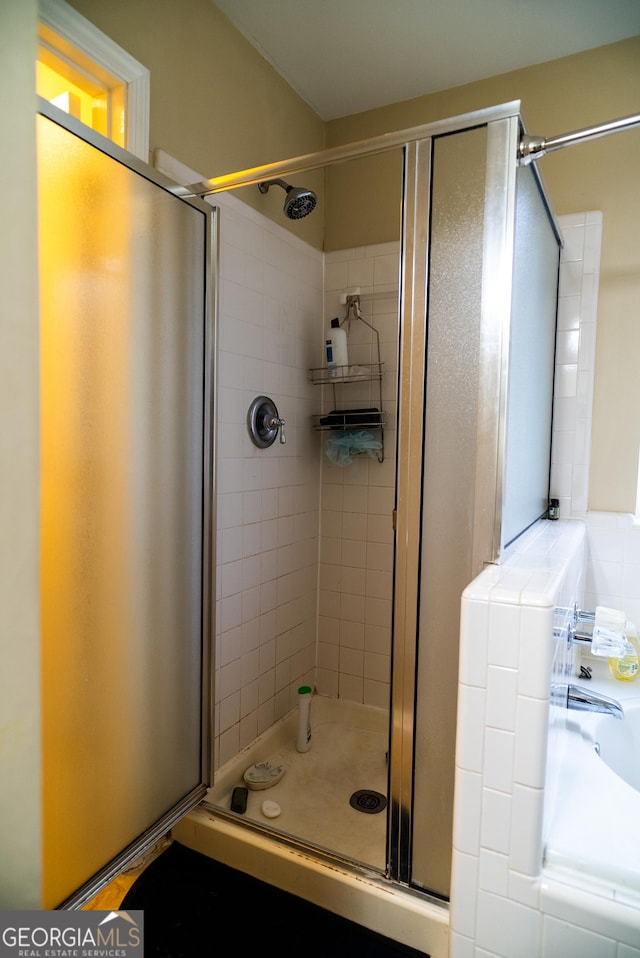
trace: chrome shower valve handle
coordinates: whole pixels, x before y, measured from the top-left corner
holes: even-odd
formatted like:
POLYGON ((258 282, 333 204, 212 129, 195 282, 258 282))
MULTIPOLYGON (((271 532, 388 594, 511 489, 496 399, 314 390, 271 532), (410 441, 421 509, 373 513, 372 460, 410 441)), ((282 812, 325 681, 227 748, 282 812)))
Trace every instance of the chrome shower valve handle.
POLYGON ((274 417, 269 420, 269 426, 276 429, 280 429, 280 444, 286 444, 286 437, 284 429, 286 422, 284 419, 274 417))
POLYGON ((279 431, 281 445, 287 441, 284 430, 285 420, 280 417, 276 406, 272 399, 266 396, 258 396, 252 402, 247 413, 247 425, 250 437, 253 443, 260 448, 267 448, 274 443, 279 431))

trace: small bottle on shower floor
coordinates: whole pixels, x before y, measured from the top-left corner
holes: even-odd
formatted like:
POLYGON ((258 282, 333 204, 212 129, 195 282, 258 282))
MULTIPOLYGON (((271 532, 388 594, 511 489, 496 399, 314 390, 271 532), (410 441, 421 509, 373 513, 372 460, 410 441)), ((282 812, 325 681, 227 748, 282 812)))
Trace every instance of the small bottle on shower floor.
POLYGON ((300 686, 298 690, 299 720, 296 746, 297 752, 305 752, 309 750, 311 746, 311 740, 310 709, 312 694, 312 688, 309 686, 300 686))

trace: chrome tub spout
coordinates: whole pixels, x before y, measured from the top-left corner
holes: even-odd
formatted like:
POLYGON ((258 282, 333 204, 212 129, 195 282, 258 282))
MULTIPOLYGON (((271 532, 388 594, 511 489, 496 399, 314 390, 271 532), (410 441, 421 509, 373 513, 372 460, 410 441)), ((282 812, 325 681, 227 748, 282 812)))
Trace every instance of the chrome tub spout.
POLYGON ((581 686, 571 684, 567 686, 566 699, 566 708, 575 710, 608 714, 621 721, 624 717, 623 709, 618 701, 614 699, 581 686))

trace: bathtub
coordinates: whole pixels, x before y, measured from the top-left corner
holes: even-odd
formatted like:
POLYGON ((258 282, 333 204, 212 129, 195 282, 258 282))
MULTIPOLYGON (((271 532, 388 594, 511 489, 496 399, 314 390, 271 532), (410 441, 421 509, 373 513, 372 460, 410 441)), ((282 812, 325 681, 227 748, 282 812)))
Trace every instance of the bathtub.
POLYGON ((621 683, 609 678, 605 663, 598 663, 597 677, 589 681, 574 680, 619 701, 626 716, 622 721, 608 715, 567 710, 561 718, 561 727, 554 739, 554 794, 552 806, 548 811, 545 832, 544 870, 548 876, 594 892, 602 898, 637 908, 638 926, 640 930, 640 683, 621 683))

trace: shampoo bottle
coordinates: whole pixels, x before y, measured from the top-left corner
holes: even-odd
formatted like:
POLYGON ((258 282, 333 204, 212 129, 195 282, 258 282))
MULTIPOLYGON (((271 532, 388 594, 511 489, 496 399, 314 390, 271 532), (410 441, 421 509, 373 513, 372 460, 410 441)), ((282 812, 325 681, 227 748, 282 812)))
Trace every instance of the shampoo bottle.
POLYGON ((343 378, 347 371, 348 363, 347 339, 345 330, 340 327, 339 319, 337 317, 331 320, 331 326, 328 338, 326 342, 327 348, 327 360, 330 370, 329 374, 331 378, 343 378))
POLYGON ((621 658, 609 658, 608 663, 609 671, 616 680, 629 682, 635 681, 638 676, 640 665, 640 640, 635 627, 632 622, 627 621, 625 631, 627 641, 625 655, 621 658))
POLYGON ((298 731, 296 745, 297 752, 307 752, 311 746, 310 708, 312 695, 312 688, 309 686, 300 686, 298 690, 299 716, 298 731))

